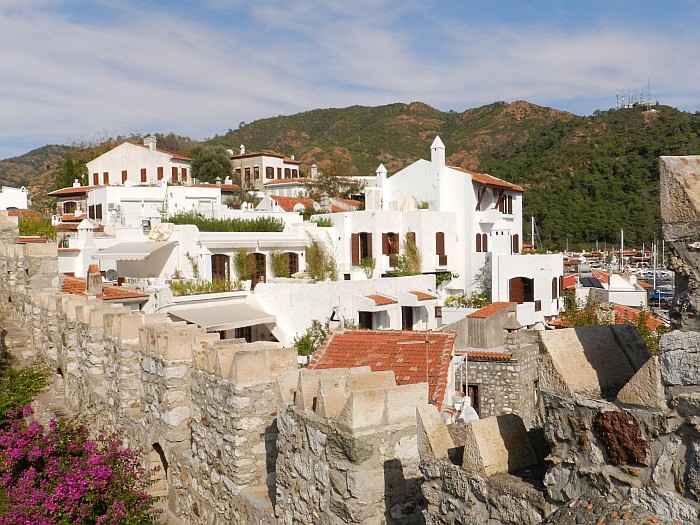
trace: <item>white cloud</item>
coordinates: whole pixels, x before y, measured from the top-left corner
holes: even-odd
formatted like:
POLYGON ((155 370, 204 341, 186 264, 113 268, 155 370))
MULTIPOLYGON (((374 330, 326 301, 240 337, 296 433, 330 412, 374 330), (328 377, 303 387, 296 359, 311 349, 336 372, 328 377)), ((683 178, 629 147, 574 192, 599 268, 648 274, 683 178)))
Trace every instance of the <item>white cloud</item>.
POLYGON ((94 1, 93 12, 75 13, 59 1, 22 2, 5 0, 0 7, 3 82, 0 86, 0 154, 20 154, 30 149, 12 145, 26 143, 32 147, 98 133, 119 134, 172 131, 198 138, 224 132, 240 122, 317 108, 359 104, 372 105, 419 100, 440 108, 460 110, 499 100, 523 99, 548 106, 592 112, 603 99, 614 103, 615 92, 643 89, 650 78, 653 97, 685 109, 694 108, 700 72, 695 51, 699 45, 697 33, 653 33, 648 26, 630 26, 629 20, 599 19, 590 27, 562 29, 544 20, 532 26, 494 25, 473 17, 457 18, 458 10, 430 10, 421 2, 362 1, 231 3, 220 0, 203 0, 192 5, 177 2, 162 10, 123 2, 110 5, 102 19, 94 1))

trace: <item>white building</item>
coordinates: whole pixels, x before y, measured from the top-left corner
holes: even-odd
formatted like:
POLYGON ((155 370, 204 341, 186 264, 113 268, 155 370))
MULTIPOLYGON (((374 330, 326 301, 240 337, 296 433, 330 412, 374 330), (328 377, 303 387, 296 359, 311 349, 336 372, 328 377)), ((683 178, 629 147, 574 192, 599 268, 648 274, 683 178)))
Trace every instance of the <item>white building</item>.
POLYGON ((407 236, 413 238, 421 253, 423 273, 452 272, 452 280, 446 286, 449 293, 470 293, 478 288, 479 275, 483 272, 491 276, 491 301, 512 301, 520 304, 532 303, 533 319, 556 316, 561 306, 559 279, 563 273, 562 255, 521 255, 522 229, 522 187, 488 175, 448 166, 445 162, 445 147, 438 137, 431 146, 431 160, 418 160, 389 178, 383 165, 378 168, 375 187, 366 187, 365 211, 324 215, 333 221, 333 246, 338 256, 340 270, 346 279, 362 279, 365 275, 360 263, 364 259, 375 259, 375 277, 394 271, 401 244, 407 236))
POLYGON ((298 179, 300 175, 299 168, 301 163, 293 158, 287 157, 275 152, 269 151, 246 153, 245 146, 241 145, 239 154, 235 155, 229 150, 230 159, 235 179, 241 181, 243 186, 255 190, 262 190, 266 182, 285 179, 298 179))
POLYGON ((191 182, 190 170, 191 158, 182 155, 158 149, 155 136, 146 136, 143 145, 137 145, 127 142, 123 143, 86 164, 88 171, 89 183, 94 186, 159 185, 164 181, 174 184, 191 182))
POLYGON ((28 209, 31 203, 30 202, 28 190, 24 187, 18 188, 3 186, 0 192, 0 210, 17 209, 28 209))

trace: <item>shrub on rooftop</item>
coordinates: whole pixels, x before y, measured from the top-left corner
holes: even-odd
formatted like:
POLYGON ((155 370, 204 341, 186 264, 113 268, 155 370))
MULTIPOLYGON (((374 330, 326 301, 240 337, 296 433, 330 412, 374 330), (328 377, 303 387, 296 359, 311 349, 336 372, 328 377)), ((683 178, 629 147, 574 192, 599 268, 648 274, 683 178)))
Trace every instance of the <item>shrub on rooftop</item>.
POLYGON ((173 215, 167 221, 177 225, 195 225, 201 232, 282 232, 284 229, 284 220, 267 216, 258 217, 251 219, 241 219, 237 218, 223 219, 206 218, 194 212, 189 212, 173 215))

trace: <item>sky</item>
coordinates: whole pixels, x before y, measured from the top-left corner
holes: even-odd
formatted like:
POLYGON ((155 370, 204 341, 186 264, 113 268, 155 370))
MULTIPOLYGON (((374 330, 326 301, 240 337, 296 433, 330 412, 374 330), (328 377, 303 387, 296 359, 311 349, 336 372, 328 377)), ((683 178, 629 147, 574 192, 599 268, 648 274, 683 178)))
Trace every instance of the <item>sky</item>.
POLYGON ((649 1, 547 0, 310 0, 245 2, 241 0, 0 0, 0 159, 14 157, 48 144, 94 143, 109 137, 171 132, 199 140, 223 134, 244 122, 316 109, 420 101, 442 110, 462 111, 499 101, 521 100, 582 115, 612 108, 633 93, 688 112, 700 111, 700 3, 695 0, 649 1))

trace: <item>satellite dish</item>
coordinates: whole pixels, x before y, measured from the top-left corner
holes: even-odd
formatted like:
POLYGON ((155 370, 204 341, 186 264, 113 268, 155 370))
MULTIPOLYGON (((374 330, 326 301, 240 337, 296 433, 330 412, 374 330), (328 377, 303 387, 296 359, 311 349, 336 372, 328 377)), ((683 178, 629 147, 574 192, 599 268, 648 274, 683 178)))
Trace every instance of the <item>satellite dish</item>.
POLYGON ((107 281, 116 281, 118 278, 118 274, 116 269, 108 269, 106 272, 105 276, 107 281))

